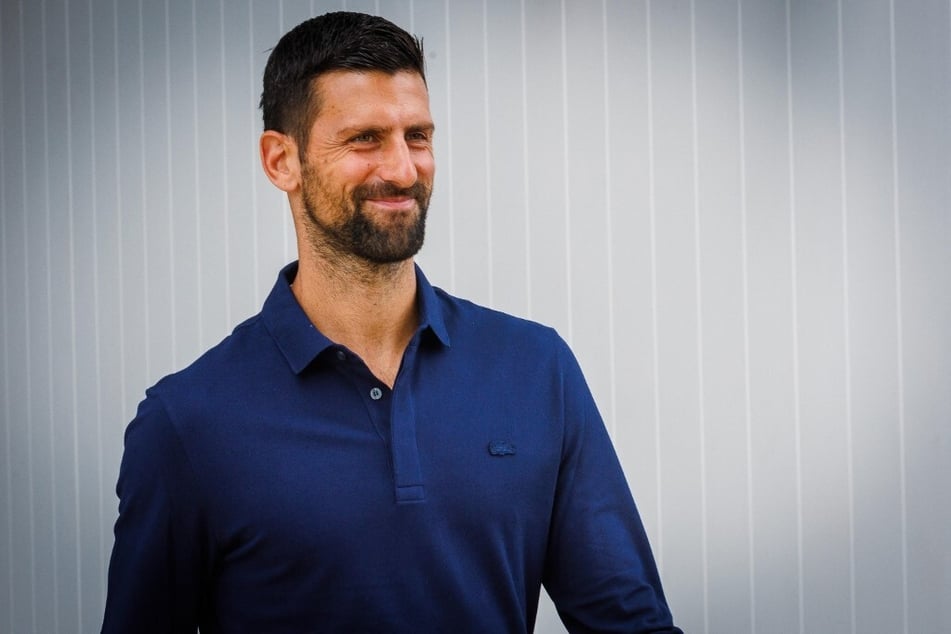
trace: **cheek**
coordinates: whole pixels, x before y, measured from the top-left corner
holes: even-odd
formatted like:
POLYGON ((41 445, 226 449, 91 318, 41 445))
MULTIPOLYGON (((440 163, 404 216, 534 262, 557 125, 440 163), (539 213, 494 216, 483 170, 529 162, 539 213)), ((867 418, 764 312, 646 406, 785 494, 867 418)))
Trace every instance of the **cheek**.
POLYGON ((337 165, 335 171, 336 178, 341 182, 346 183, 351 186, 365 182, 370 176, 376 168, 377 162, 371 157, 352 157, 352 160, 337 165))
POLYGON ((338 164, 324 174, 323 182, 328 190, 344 195, 349 195, 353 190, 366 182, 373 170, 373 162, 361 158, 360 160, 352 161, 345 165, 338 164))
POLYGON ((432 181, 435 171, 435 162, 434 158, 431 154, 427 154, 416 161, 416 167, 420 180, 432 181))

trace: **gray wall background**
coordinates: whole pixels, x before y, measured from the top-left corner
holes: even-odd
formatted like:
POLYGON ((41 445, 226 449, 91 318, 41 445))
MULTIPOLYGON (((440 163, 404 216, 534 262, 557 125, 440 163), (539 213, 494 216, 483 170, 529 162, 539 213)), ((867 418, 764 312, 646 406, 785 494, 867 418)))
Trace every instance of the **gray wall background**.
MULTIPOLYGON (((687 632, 951 632, 951 185, 951 3, 947 0, 530 0, 347 2, 158 0, 2 0, 0 7, 0 302, 0 400, 0 631, 49 633, 98 630, 117 502, 113 491, 125 428, 146 386, 194 358, 257 308, 294 248, 287 204, 262 176, 256 157, 260 76, 268 51, 282 32, 309 15, 341 7, 382 13, 425 38, 439 172, 422 264, 434 282, 459 295, 553 325, 572 343, 589 378, 634 490, 677 618, 687 632)), ((539 618, 539 632, 560 630, 547 604, 539 618)))

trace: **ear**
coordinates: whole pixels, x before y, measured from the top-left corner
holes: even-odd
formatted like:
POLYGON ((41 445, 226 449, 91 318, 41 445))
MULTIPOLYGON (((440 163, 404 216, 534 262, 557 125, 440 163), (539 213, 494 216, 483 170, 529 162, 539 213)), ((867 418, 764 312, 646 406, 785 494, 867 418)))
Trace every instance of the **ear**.
POLYGON ((265 130, 262 134, 259 141, 262 166, 266 175, 275 186, 288 193, 295 191, 300 185, 300 165, 297 145, 295 141, 288 135, 272 130, 265 130))

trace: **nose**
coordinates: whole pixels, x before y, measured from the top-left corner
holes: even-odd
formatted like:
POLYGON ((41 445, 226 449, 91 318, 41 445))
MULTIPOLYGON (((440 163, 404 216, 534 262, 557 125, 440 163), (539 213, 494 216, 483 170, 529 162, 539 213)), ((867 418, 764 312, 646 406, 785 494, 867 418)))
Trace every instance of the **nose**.
POLYGON ((391 183, 401 188, 408 188, 416 183, 418 176, 418 171, 412 151, 405 139, 400 138, 387 143, 383 149, 378 174, 385 181, 391 183))

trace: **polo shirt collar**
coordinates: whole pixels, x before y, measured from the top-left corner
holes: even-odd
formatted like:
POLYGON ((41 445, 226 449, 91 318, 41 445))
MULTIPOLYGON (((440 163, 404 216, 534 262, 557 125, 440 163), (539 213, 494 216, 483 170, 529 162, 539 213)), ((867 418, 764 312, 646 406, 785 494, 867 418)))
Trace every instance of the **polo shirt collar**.
POLYGON ((418 332, 431 331, 441 344, 447 348, 451 345, 450 338, 445 323, 443 311, 443 304, 439 302, 435 291, 418 265, 414 264, 417 284, 417 297, 420 319, 420 325, 418 332))
MULTIPOLYGON (((294 296, 290 286, 296 276, 298 265, 296 261, 289 264, 282 269, 262 309, 261 316, 266 327, 294 373, 299 374, 323 352, 336 344, 321 333, 310 321, 294 296)), ((446 327, 442 307, 438 300, 435 292, 418 265, 414 265, 417 283, 417 297, 420 319, 419 333, 429 330, 442 345, 448 347, 450 340, 446 327)))

